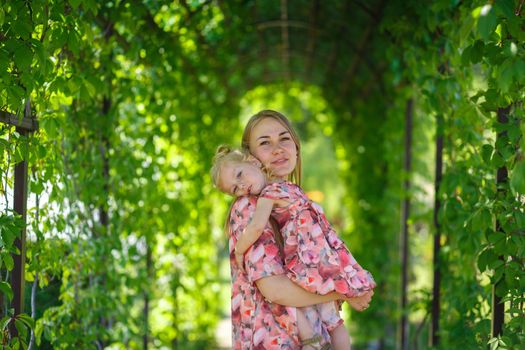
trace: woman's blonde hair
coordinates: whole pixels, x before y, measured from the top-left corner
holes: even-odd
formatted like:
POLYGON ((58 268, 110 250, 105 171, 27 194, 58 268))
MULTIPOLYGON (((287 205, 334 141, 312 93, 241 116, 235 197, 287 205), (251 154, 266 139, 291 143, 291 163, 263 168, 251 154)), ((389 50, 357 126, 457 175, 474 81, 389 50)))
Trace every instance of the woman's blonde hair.
POLYGON ((253 128, 262 120, 268 118, 272 118, 276 120, 288 130, 297 148, 297 161, 296 166, 292 173, 288 176, 288 180, 298 185, 301 185, 302 176, 301 165, 301 152, 300 141, 298 136, 288 119, 282 114, 273 110, 262 110, 251 117, 245 127, 243 133, 241 147, 244 152, 250 153, 250 139, 253 128))

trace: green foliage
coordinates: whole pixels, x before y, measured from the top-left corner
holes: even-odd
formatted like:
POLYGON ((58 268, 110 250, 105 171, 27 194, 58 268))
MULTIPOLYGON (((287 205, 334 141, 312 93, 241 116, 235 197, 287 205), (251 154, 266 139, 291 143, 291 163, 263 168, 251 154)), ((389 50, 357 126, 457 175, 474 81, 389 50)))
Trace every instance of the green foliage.
MULTIPOLYGON (((26 277, 41 293, 37 293, 34 329, 37 347, 141 349, 145 335, 153 348, 213 348, 214 329, 224 307, 216 302, 225 281, 218 269, 226 257, 226 243, 221 228, 227 204, 212 188, 207 174, 215 146, 226 141, 237 145, 244 117, 259 109, 278 106, 291 118, 302 136, 307 156, 324 158, 322 162, 305 164, 306 178, 317 176, 330 183, 309 180, 304 184, 327 194, 326 206, 358 261, 372 272, 379 284, 372 307, 365 313, 350 316, 357 347, 378 338, 386 348, 394 348, 396 324, 401 313, 410 311, 412 327, 416 330, 428 319, 433 199, 434 138, 439 134, 444 136, 444 175, 437 198, 442 202, 439 218, 443 234, 441 259, 442 291, 441 348, 521 348, 524 344, 523 325, 525 197, 525 128, 523 107, 525 74, 523 15, 517 16, 517 1, 393 1, 381 3, 380 15, 364 61, 347 48, 346 37, 358 37, 369 13, 356 14, 343 37, 336 21, 321 24, 317 40, 300 42, 304 48, 313 43, 322 56, 338 58, 321 65, 311 53, 301 60, 292 57, 284 70, 280 31, 262 32, 255 24, 253 2, 185 2, 117 1, 15 0, 0 4, 0 110, 20 116, 29 101, 41 128, 30 138, 0 123, 1 193, 9 205, 8 191, 13 187, 13 166, 23 160, 29 161, 30 172, 26 277), (405 197, 411 198, 411 310, 399 310, 399 204, 405 197), (404 115, 408 98, 414 101, 413 171, 403 174, 404 115), (491 286, 506 302, 505 337, 490 337, 491 286), (496 185, 497 169, 507 169, 508 180, 496 185), (497 122, 497 112, 508 111, 508 122, 497 122), (409 194, 400 189, 404 179, 411 179, 409 194), (317 146, 330 136, 334 149, 317 146), (253 43, 268 43, 264 50, 253 43), (349 67, 359 67, 354 75, 349 67)), ((13 267, 14 240, 22 228, 20 219, 7 209, 0 217, 0 261, 2 276, 13 267)), ((7 317, 2 324, 13 322, 21 334, 34 326, 26 316, 7 317)), ((332 1, 323 14, 349 22, 340 2, 332 1)), ((273 18, 277 12, 274 2, 257 2, 259 12, 273 18)), ((9 300, 13 294, 10 285, 2 278, 0 290, 9 300)), ((27 338, 10 340, 12 348, 23 347, 27 338)), ((291 5, 298 14, 304 6, 291 5)))
MULTIPOLYGON (((445 170, 439 196, 442 202, 440 216, 444 237, 441 257, 443 318, 441 325, 441 348, 459 347, 474 348, 485 346, 489 341, 491 347, 504 346, 515 348, 523 347, 523 330, 515 320, 523 316, 523 308, 512 307, 522 299, 520 288, 525 277, 523 270, 522 232, 523 198, 521 194, 523 147, 523 90, 525 79, 523 72, 524 50, 518 44, 524 32, 515 28, 524 21, 515 14, 514 1, 500 1, 493 5, 480 1, 461 6, 448 2, 433 2, 434 11, 421 9, 411 17, 418 18, 420 37, 427 35, 430 40, 411 41, 409 46, 399 47, 405 51, 407 79, 423 89, 424 98, 420 103, 429 114, 445 116, 445 127, 442 131, 445 139, 444 163, 445 170), (510 335, 503 340, 490 340, 490 288, 496 284, 496 292, 506 300, 506 321, 504 333, 510 335), (496 170, 504 167, 510 175, 510 179, 496 186, 496 170), (496 113, 508 110, 508 123, 497 123, 496 113), (423 68, 420 62, 432 62, 423 68)), ((400 39, 399 44, 403 45, 403 35, 393 32, 400 39)))

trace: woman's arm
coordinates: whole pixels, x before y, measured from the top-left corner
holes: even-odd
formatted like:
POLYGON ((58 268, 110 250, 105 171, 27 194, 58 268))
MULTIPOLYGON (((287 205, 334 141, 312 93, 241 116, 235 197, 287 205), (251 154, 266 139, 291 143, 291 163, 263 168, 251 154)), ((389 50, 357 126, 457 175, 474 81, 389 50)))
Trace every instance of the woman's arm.
POLYGON ((359 297, 349 298, 337 293, 333 292, 323 295, 314 294, 307 291, 291 281, 286 275, 272 275, 274 276, 263 277, 255 282, 260 292, 268 301, 285 306, 298 307, 303 307, 338 300, 344 300, 348 302, 351 307, 358 311, 363 311, 368 307, 374 292, 370 291, 359 297))
POLYGON ((294 283, 285 275, 281 274, 261 278, 255 281, 257 287, 261 293, 268 301, 285 306, 300 307, 309 306, 326 302, 345 299, 343 296, 334 292, 324 295, 320 295, 308 292, 294 283))

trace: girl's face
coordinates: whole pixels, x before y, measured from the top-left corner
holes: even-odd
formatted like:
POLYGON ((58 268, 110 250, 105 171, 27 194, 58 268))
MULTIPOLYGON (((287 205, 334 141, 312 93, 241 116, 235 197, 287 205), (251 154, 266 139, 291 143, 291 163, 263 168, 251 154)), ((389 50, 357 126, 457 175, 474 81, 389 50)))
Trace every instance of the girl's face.
POLYGON ((297 148, 288 129, 277 120, 269 117, 263 119, 251 129, 249 144, 250 152, 265 165, 266 168, 270 170, 272 176, 282 179, 286 179, 291 174, 295 168, 297 163, 297 148))
POLYGON ((229 162, 224 164, 221 168, 219 179, 219 188, 224 192, 236 197, 248 195, 258 195, 266 185, 266 179, 264 174, 258 166, 249 162, 229 162))

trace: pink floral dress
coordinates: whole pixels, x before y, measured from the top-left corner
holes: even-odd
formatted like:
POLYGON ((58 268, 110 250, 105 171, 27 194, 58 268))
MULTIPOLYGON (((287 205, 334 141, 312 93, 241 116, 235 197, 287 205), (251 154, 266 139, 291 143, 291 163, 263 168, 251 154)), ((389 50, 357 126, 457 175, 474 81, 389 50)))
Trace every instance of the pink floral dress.
MULTIPOLYGON (((273 350, 282 349, 288 349, 299 350, 301 347, 299 343, 297 327, 296 308, 271 303, 264 298, 255 285, 255 281, 261 278, 285 273, 283 262, 271 228, 267 227, 262 235, 245 254, 245 262, 246 274, 237 267, 233 251, 238 238, 243 232, 255 210, 257 197, 241 197, 236 200, 231 209, 229 221, 229 244, 232 287, 231 303, 232 323, 232 349, 238 350, 263 349, 273 350)), ((302 308, 306 316, 310 321, 315 332, 323 336, 326 342, 330 341, 329 335, 316 306, 302 308)))
POLYGON ((320 206, 308 199, 306 195, 300 187, 288 181, 268 184, 262 191, 259 197, 288 201, 290 205, 282 208, 274 207, 271 214, 279 224, 284 241, 284 252, 287 275, 292 281, 309 291, 323 295, 333 291, 345 295, 350 298, 360 296, 376 287, 376 284, 370 273, 362 268, 353 257, 349 250, 328 222, 320 206))

